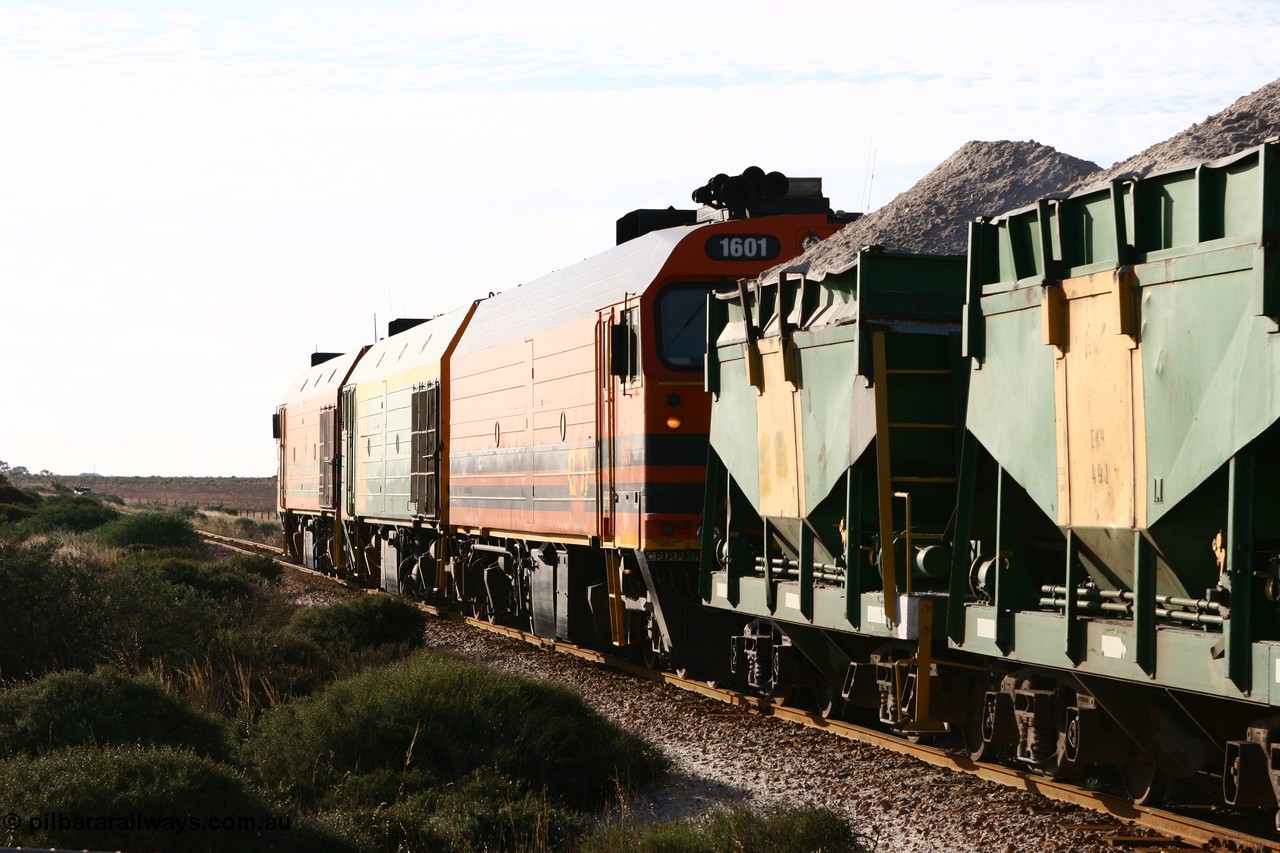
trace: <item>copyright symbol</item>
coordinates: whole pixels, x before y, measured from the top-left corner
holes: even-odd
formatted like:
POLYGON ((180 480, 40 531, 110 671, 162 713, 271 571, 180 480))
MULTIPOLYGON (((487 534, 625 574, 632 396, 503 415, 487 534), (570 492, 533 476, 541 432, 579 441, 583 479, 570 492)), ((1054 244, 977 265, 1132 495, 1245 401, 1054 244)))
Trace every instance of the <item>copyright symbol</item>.
POLYGON ((20 818, 18 814, 13 812, 10 812, 3 816, 3 827, 9 830, 14 830, 18 828, 20 823, 20 818))

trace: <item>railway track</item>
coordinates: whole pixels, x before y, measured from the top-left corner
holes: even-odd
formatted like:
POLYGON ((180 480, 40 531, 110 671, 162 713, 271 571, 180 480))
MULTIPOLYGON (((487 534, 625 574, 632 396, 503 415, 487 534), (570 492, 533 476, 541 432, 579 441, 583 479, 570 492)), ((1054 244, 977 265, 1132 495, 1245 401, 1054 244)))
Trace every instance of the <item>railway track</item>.
MULTIPOLYGON (((427 612, 548 650, 564 653, 626 673, 637 678, 669 684, 758 715, 769 716, 917 759, 931 766, 964 773, 1008 787, 1038 794, 1053 801, 1078 806, 1100 814, 1098 823, 1072 824, 1069 828, 1097 832, 1116 848, 1149 852, 1194 849, 1280 852, 1280 840, 1261 837, 1240 829, 1224 826, 1172 811, 1135 805, 1123 799, 1000 765, 977 762, 964 755, 924 743, 915 743, 883 731, 837 720, 754 696, 641 666, 629 660, 537 636, 529 632, 467 616, 429 604, 418 603, 427 612), (1138 828, 1156 835, 1137 834, 1138 828)), ((242 553, 270 556, 283 566, 354 590, 363 588, 281 559, 277 549, 256 542, 200 531, 207 543, 242 553)))

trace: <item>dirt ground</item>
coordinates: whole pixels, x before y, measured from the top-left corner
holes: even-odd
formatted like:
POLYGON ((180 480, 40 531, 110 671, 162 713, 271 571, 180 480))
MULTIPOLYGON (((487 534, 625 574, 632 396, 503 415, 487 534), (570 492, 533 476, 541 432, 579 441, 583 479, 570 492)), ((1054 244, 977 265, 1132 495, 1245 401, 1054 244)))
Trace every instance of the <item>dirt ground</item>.
POLYGON ((14 484, 23 488, 49 488, 57 484, 70 488, 89 488, 93 494, 118 496, 128 502, 148 502, 162 505, 218 508, 257 512, 275 512, 277 496, 276 477, 249 478, 245 477, 166 477, 160 476, 126 477, 86 475, 66 476, 62 475, 40 476, 10 476, 14 484))

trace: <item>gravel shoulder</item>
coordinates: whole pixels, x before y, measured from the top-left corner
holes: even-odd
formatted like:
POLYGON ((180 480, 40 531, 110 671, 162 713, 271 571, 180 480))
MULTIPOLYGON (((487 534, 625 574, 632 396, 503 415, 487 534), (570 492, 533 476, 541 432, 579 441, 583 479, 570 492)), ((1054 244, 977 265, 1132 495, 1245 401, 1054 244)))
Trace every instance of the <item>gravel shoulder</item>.
POLYGON ((909 757, 829 735, 775 718, 756 716, 672 686, 639 680, 568 655, 559 654, 447 620, 432 620, 428 626, 427 646, 465 656, 525 675, 570 684, 604 715, 660 747, 672 761, 672 774, 662 786, 641 792, 626 808, 625 820, 667 819, 698 814, 714 806, 743 803, 760 807, 777 804, 824 806, 847 818, 855 832, 871 840, 877 853, 939 851, 1103 851, 1116 849, 1096 832, 1071 827, 1108 822, 1102 815, 922 763, 909 757))

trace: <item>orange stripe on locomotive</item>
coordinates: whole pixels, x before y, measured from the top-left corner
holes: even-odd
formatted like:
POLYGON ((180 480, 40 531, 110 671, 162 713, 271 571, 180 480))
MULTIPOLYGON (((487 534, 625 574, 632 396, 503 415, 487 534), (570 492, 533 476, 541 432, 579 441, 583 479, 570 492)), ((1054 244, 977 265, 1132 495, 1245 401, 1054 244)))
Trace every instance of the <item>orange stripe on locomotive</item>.
POLYGON ((808 239, 827 237, 841 226, 822 214, 791 214, 662 229, 641 235, 595 257, 481 302, 453 354, 450 394, 448 497, 451 527, 535 539, 594 542, 607 546, 676 550, 694 549, 706 465, 709 401, 702 384, 706 292, 757 274, 777 260, 798 256, 808 239), (772 248, 768 257, 746 257, 735 250, 749 239, 772 248))

